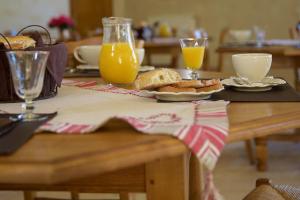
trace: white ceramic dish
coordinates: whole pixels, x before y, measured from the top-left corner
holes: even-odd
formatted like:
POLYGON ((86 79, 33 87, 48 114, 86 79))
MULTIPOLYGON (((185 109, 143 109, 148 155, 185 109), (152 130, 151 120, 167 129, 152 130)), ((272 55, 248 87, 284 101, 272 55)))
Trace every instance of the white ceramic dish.
POLYGON ((232 88, 239 91, 254 92, 267 91, 272 89, 273 86, 276 86, 286 84, 286 81, 282 79, 278 78, 269 77, 265 77, 262 81, 258 82, 246 83, 248 82, 244 79, 237 77, 231 77, 227 79, 224 79, 221 81, 223 85, 234 87, 232 88))
POLYGON ((251 30, 231 30, 230 29, 229 34, 236 42, 245 42, 249 40, 250 40, 252 32, 251 30))
POLYGON ((223 90, 225 88, 220 88, 220 89, 207 92, 200 92, 196 93, 190 92, 182 92, 178 93, 170 92, 164 92, 152 91, 144 90, 145 93, 154 95, 156 99, 166 101, 180 102, 181 101, 194 101, 199 100, 206 99, 210 98, 211 94, 219 92, 223 90))
POLYGON ((96 65, 79 65, 75 68, 82 70, 99 70, 99 67, 96 65))

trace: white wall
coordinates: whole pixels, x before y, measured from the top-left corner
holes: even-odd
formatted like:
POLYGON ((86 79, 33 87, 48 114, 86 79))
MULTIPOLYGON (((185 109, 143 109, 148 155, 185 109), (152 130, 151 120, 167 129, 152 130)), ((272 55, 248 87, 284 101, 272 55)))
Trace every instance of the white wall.
POLYGON ((9 30, 18 31, 19 29, 28 25, 35 24, 41 25, 47 27, 48 22, 51 17, 63 14, 69 15, 69 0, 0 0, 0 32, 3 32, 9 30))

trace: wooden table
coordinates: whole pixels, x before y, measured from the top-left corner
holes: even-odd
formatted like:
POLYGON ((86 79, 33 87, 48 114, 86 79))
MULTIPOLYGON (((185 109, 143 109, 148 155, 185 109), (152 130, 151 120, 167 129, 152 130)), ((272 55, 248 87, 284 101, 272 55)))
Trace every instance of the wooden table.
MULTIPOLYGON (((37 134, 27 143, 15 153, 9 156, 0 156, 0 189, 5 190, 68 190, 70 185, 78 191, 117 192, 121 193, 130 191, 135 192, 147 192, 148 199, 172 199, 179 200, 188 199, 188 192, 192 199, 198 199, 199 187, 195 182, 199 183, 198 179, 189 180, 193 185, 188 187, 189 150, 179 141, 169 136, 140 134, 124 122, 114 120, 109 122, 94 134, 80 135, 62 135, 47 133, 37 134), (91 181, 90 177, 99 181, 91 181)), ((274 134, 287 129, 300 127, 300 103, 231 103, 228 107, 230 128, 227 140, 228 143, 274 134)), ((203 73, 199 75, 203 77, 221 76, 220 73, 203 73)), ((189 169, 196 174, 198 169, 192 164, 189 169)))
POLYGON ((240 45, 234 46, 226 45, 222 45, 216 49, 217 53, 219 53, 218 70, 218 71, 222 71, 222 70, 224 66, 224 58, 225 54, 247 53, 269 53, 273 55, 272 67, 291 67, 294 69, 295 77, 295 85, 299 90, 299 83, 300 79, 298 70, 300 66, 300 48, 296 48, 292 46, 265 46, 261 47, 251 46, 244 46, 240 45))

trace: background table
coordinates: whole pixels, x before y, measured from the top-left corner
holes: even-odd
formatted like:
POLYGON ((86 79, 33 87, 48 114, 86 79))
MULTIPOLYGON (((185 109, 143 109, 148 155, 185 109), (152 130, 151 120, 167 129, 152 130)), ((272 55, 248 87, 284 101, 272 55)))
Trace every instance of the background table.
POLYGON ((290 67, 294 69, 295 79, 295 87, 299 90, 300 90, 299 86, 300 80, 299 74, 300 62, 300 48, 298 48, 291 46, 266 46, 260 47, 250 46, 236 45, 238 46, 226 45, 222 45, 218 47, 216 51, 219 55, 218 67, 217 71, 222 71, 224 66, 224 58, 225 54, 246 53, 268 53, 272 54, 273 57, 272 64, 273 67, 290 67))

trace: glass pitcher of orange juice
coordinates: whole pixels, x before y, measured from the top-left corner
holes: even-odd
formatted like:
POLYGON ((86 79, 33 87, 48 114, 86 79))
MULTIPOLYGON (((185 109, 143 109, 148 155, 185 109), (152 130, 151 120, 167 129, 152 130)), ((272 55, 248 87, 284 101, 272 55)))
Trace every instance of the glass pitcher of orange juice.
POLYGON ((131 19, 126 18, 114 17, 107 18, 103 18, 102 21, 104 29, 103 34, 103 42, 99 57, 99 66, 101 75, 104 80, 108 83, 119 85, 128 85, 132 84, 135 80, 138 73, 139 67, 137 57, 135 53, 134 40, 131 29, 131 19))

